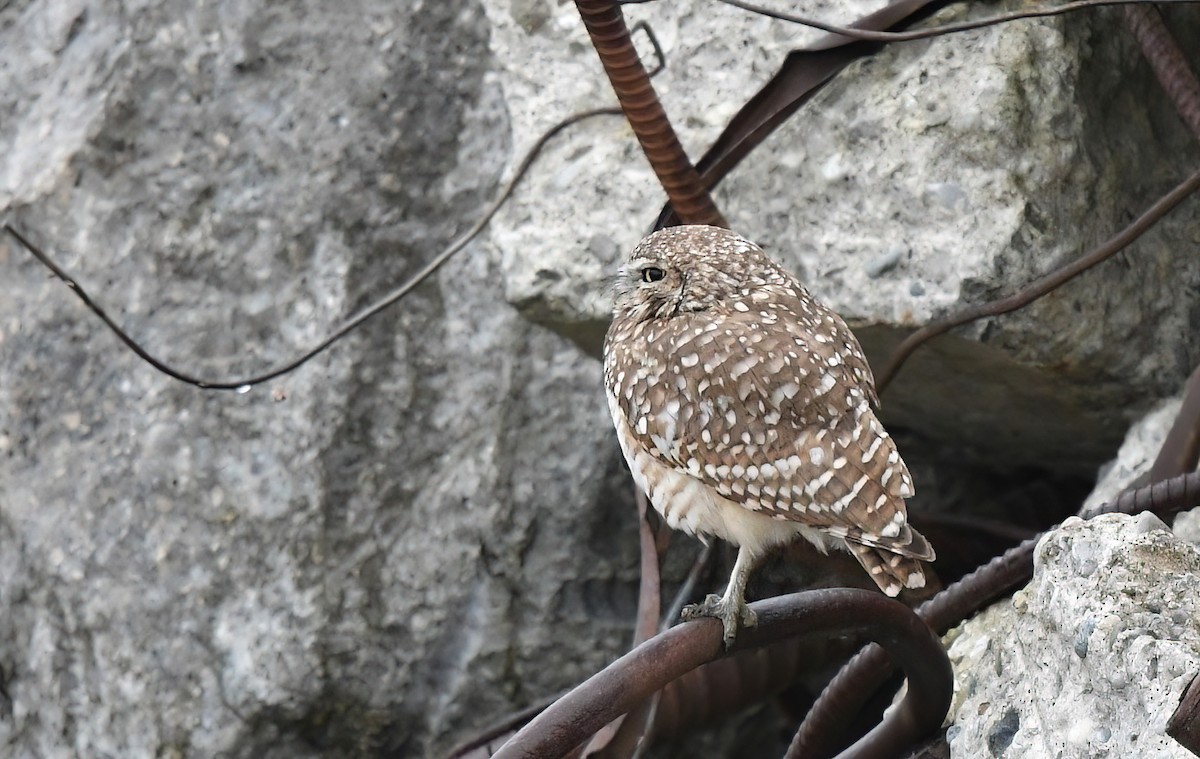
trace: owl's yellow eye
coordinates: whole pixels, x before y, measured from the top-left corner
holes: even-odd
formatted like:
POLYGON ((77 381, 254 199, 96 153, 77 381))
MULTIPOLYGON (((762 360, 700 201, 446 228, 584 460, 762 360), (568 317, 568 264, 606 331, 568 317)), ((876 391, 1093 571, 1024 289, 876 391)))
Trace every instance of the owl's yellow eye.
POLYGON ((665 276, 665 272, 657 267, 649 266, 641 269, 641 277, 643 282, 649 283, 662 280, 665 276))

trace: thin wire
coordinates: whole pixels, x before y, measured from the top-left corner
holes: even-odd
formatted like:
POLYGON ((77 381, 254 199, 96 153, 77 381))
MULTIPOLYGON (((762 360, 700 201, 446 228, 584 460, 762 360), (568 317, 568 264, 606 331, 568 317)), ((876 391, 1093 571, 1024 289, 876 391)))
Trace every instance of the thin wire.
POLYGON ((1179 5, 1196 4, 1199 0, 1080 0, 1053 7, 1021 11, 968 21, 945 24, 926 29, 901 32, 871 31, 835 25, 808 17, 773 10, 741 0, 716 0, 745 11, 859 40, 882 42, 898 42, 925 39, 952 33, 977 29, 1023 19, 1056 16, 1088 8, 1121 5, 1179 5))
POLYGON ((620 108, 599 108, 572 114, 545 132, 527 152, 510 179, 474 225, 433 258, 406 282, 338 327, 332 334, 294 360, 264 373, 241 380, 214 380, 204 379, 175 368, 149 353, 122 329, 76 280, 70 276, 44 252, 7 222, 2 227, 26 248, 40 262, 68 286, 91 311, 97 315, 124 344, 138 356, 157 370, 175 379, 202 389, 245 391, 254 386, 268 381, 294 370, 318 355, 344 336, 398 301, 431 275, 480 233, 510 196, 549 140, 567 128, 592 117, 623 114, 620 108))
MULTIPOLYGON (((701 575, 707 567, 713 552, 713 543, 705 542, 682 585, 674 597, 671 605, 662 618, 659 631, 663 633, 681 622, 680 614, 688 598, 692 596, 701 575)), ((638 739, 633 753, 630 759, 642 759, 651 746, 650 740, 657 718, 663 690, 659 690, 652 696, 642 732, 638 739)))
POLYGON ((881 395, 915 350, 926 342, 955 328, 985 317, 999 316, 1022 308, 1088 270, 1104 262, 1130 245, 1176 207, 1200 189, 1200 170, 1197 170, 1155 203, 1133 222, 1107 241, 1080 257, 1039 278, 1012 295, 965 309, 955 315, 929 323, 904 339, 891 355, 876 379, 876 388, 881 395))

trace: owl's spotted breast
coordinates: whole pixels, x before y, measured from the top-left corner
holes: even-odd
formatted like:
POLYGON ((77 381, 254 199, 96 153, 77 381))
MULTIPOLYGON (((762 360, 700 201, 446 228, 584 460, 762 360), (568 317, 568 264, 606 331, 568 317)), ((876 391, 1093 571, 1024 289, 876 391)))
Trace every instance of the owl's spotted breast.
POLYGON ((797 522, 783 525, 778 518, 751 511, 730 500, 702 481, 663 462, 638 443, 621 408, 610 397, 610 409, 613 415, 620 445, 636 485, 646 494, 655 510, 664 518, 670 527, 701 538, 715 537, 739 546, 746 546, 758 554, 802 536, 823 552, 828 550, 832 542, 824 533, 797 522))

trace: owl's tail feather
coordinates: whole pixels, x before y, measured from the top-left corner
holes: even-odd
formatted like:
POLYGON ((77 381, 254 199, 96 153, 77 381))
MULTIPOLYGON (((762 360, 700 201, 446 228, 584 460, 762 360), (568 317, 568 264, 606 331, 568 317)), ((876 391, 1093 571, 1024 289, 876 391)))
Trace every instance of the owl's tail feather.
POLYGON ((923 563, 919 560, 901 555, 884 549, 847 541, 849 550, 866 570, 872 579, 886 595, 894 597, 904 588, 923 588, 926 583, 923 563))

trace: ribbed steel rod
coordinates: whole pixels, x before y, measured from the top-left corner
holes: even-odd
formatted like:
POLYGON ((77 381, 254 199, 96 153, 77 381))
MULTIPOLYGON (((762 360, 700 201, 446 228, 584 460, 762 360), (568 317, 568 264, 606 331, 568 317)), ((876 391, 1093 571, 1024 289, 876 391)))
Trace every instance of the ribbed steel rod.
POLYGON ((632 42, 630 33, 619 5, 606 0, 575 0, 578 10, 625 114, 669 200, 684 224, 706 224, 728 228, 728 224, 717 208, 678 139, 651 83, 649 76, 632 42))

